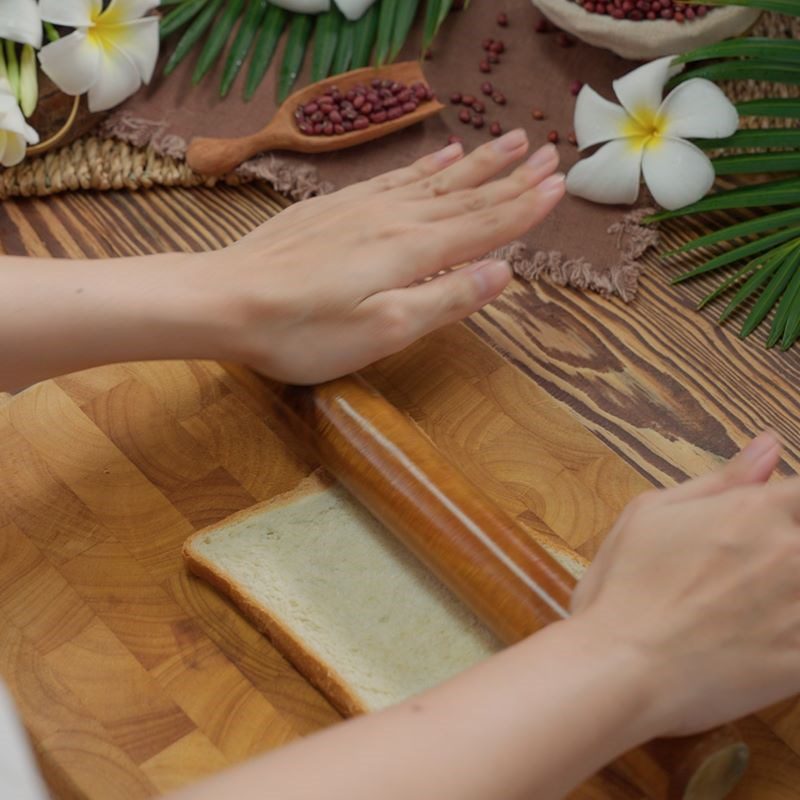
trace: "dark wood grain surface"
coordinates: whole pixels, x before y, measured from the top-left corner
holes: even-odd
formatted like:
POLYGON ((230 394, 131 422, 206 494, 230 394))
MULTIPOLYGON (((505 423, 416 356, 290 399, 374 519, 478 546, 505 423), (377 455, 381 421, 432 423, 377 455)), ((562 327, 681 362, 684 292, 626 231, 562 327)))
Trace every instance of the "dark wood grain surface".
MULTIPOLYGON (((541 520, 589 557, 626 501, 651 482, 661 484, 702 472, 729 455, 751 434, 769 424, 787 439, 786 472, 796 468, 800 455, 793 387, 799 375, 797 355, 763 351, 758 337, 745 342, 690 309, 701 288, 667 286, 666 272, 653 261, 643 277, 639 299, 632 306, 544 284, 515 283, 492 307, 473 317, 467 324, 516 366, 479 375, 481 364, 458 366, 465 389, 475 380, 516 428, 494 430, 487 419, 459 415, 464 410, 431 371, 411 370, 402 354, 373 377, 382 389, 391 389, 394 402, 425 421, 426 429, 446 452, 461 453, 464 437, 492 435, 492 445, 481 464, 466 464, 467 472, 501 497, 520 522, 541 520), (537 465, 537 486, 520 484, 514 476, 523 449, 537 465), (537 385, 535 426, 512 400, 532 392, 531 380, 537 385)), ((119 255, 158 251, 209 249, 230 242, 277 212, 285 202, 262 186, 99 195, 75 194, 51 199, 8 202, 0 206, 0 250, 8 253, 66 257, 119 255)), ((757 753, 753 770, 736 800, 787 800, 800 796, 800 712, 795 701, 788 701, 743 723, 743 731, 757 753)), ((194 483, 186 478, 186 488, 170 485, 165 488, 192 528, 218 517, 217 500, 205 493, 206 505, 191 494, 194 483)), ((91 545, 65 507, 46 530, 56 537, 59 520, 67 526, 58 546, 70 551, 54 560, 56 568, 91 545)), ((104 408, 91 403, 98 391, 92 380, 60 384, 94 425, 104 429, 104 408)), ((21 631, 30 620, 21 619, 6 629, 6 655, 25 656, 29 643, 21 631)), ((218 493, 225 508, 246 506, 251 496, 226 497, 233 483, 220 472, 218 493)), ((145 741, 124 740, 137 759, 153 764, 153 776, 162 768, 145 741)), ((153 781, 162 791, 180 781, 175 773, 180 747, 164 763, 163 779, 153 781)), ((96 643, 89 628, 79 662, 86 670, 96 643)), ((295 724, 301 733, 331 718, 322 709, 319 715, 295 724)), ((57 720, 44 718, 43 724, 58 750, 57 720)), ((52 469, 37 473, 43 462, 36 458, 30 480, 52 478, 52 469)), ((182 732, 180 714, 169 722, 170 730, 182 732)), ((46 507, 27 511, 39 523, 46 507)), ((597 797, 619 797, 611 787, 597 797)), ((258 664, 248 655, 248 668, 258 672, 258 664)), ((107 620, 113 621, 114 609, 103 607, 107 620)), ((41 683, 53 679, 49 673, 35 676, 41 683)), ((59 648, 64 642, 48 640, 47 647, 59 648)), ((148 659, 146 643, 142 643, 141 658, 148 659)), ((29 566, 41 560, 31 552, 29 566)), ((437 363, 429 348, 428 362, 437 363)))

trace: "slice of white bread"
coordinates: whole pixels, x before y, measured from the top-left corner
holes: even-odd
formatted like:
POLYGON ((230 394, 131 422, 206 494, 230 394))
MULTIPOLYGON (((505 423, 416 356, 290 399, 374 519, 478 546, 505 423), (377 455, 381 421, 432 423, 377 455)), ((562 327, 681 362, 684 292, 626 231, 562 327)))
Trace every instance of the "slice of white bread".
MULTIPOLYGON (((342 487, 316 474, 303 481, 295 490, 239 513, 188 538, 183 552, 191 570, 229 596, 311 683, 318 687, 339 711, 347 715, 381 709, 434 686, 499 650, 501 645, 473 614, 342 487)), ((545 538, 542 542, 567 569, 579 576, 587 563, 564 546, 545 538)))

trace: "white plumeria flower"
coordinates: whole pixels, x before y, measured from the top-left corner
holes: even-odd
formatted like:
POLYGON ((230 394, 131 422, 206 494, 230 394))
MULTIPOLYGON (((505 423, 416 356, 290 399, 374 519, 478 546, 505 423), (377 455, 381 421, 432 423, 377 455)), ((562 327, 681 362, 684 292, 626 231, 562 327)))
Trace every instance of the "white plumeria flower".
MULTIPOLYGON (((272 0, 273 4, 284 8, 292 12, 313 14, 327 12, 331 6, 330 0, 272 0)), ((368 8, 374 4, 377 0, 336 0, 336 4, 345 17, 350 20, 355 20, 361 17, 368 8)))
POLYGON ((159 4, 159 0, 113 0, 104 11, 102 0, 41 0, 40 7, 42 18, 52 23, 77 28, 74 32, 45 46, 39 56, 43 70, 64 93, 71 95, 87 93, 90 111, 101 111, 117 105, 151 80, 155 67, 159 49, 158 18, 143 16, 159 4))
POLYGON ((668 80, 683 69, 683 65, 673 65, 674 55, 648 63, 613 82, 613 87, 621 106, 606 100, 588 86, 584 86, 578 96, 575 113, 575 132, 580 150, 606 142, 594 155, 577 163, 568 174, 566 185, 570 193, 599 203, 632 204, 638 197, 642 175, 656 202, 666 209, 676 209, 699 200, 710 190, 715 178, 713 167, 708 157, 686 138, 715 138, 731 136, 738 129, 739 119, 735 107, 715 84, 705 79, 691 79, 679 85, 662 101, 664 87, 668 80))
POLYGON ((27 145, 38 144, 39 138, 35 130, 27 124, 11 86, 4 78, 0 78, 0 164, 5 167, 10 167, 20 163, 25 157, 27 145))
POLYGON ((0 0, 0 38, 30 45, 37 49, 41 48, 42 40, 42 21, 36 0, 0 0))

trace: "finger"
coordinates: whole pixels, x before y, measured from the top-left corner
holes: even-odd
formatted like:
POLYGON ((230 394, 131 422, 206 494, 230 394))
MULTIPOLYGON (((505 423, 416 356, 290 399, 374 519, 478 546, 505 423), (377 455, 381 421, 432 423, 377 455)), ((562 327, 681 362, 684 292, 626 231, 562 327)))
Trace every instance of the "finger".
POLYGON ((478 186, 497 175, 524 155, 529 145, 526 131, 517 128, 501 137, 479 147, 467 156, 457 161, 431 178, 410 183, 403 191, 413 198, 435 197, 448 193, 478 186))
POLYGON ((331 196, 348 200, 397 189, 429 178, 444 170, 460 160, 464 154, 463 146, 459 143, 453 143, 440 150, 422 157, 410 165, 391 171, 343 189, 331 196))
POLYGON ((486 183, 480 186, 444 194, 421 202, 415 202, 415 211, 424 221, 435 221, 492 207, 515 198, 537 185, 554 172, 559 162, 559 154, 554 145, 548 144, 538 150, 512 173, 506 177, 486 183))
POLYGON ((780 461, 782 446, 778 435, 771 431, 765 431, 756 437, 737 455, 722 468, 668 490, 663 494, 669 502, 680 502, 714 495, 735 487, 766 482, 772 474, 780 461))
POLYGON ((386 355, 404 348, 431 331, 466 317, 497 297, 510 281, 512 273, 509 264, 504 261, 490 260, 473 264, 416 286, 380 292, 363 301, 359 308, 373 329, 367 334, 382 340, 386 355))
POLYGON ((536 187, 524 192, 514 199, 486 209, 424 225, 420 236, 408 244, 405 258, 400 262, 399 274, 395 276, 398 285, 405 286, 439 271, 478 258, 524 234, 550 213, 564 195, 564 176, 558 173, 549 177, 536 187))
POLYGON ((786 511, 792 515, 795 520, 800 520, 800 477, 794 477, 774 482, 767 487, 768 496, 770 503, 786 511))

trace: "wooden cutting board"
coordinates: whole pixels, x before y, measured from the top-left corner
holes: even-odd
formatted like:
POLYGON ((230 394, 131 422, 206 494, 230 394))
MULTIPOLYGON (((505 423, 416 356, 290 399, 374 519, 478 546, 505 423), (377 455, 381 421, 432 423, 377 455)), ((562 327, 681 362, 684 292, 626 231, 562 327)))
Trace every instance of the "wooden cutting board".
MULTIPOLYGON (((221 596, 186 573, 179 553, 188 534, 233 512, 293 487, 313 466, 298 461, 277 438, 259 400, 257 383, 244 387, 217 363, 179 363, 117 365, 43 383, 0 405, 0 672, 14 693, 50 781, 68 798, 144 798, 163 792, 337 720, 335 712, 221 596)), ((626 499, 643 487, 643 480, 544 394, 459 325, 438 334, 369 371, 367 377, 416 420, 469 475, 526 524, 567 535, 575 546, 588 545, 607 528, 626 499)))

